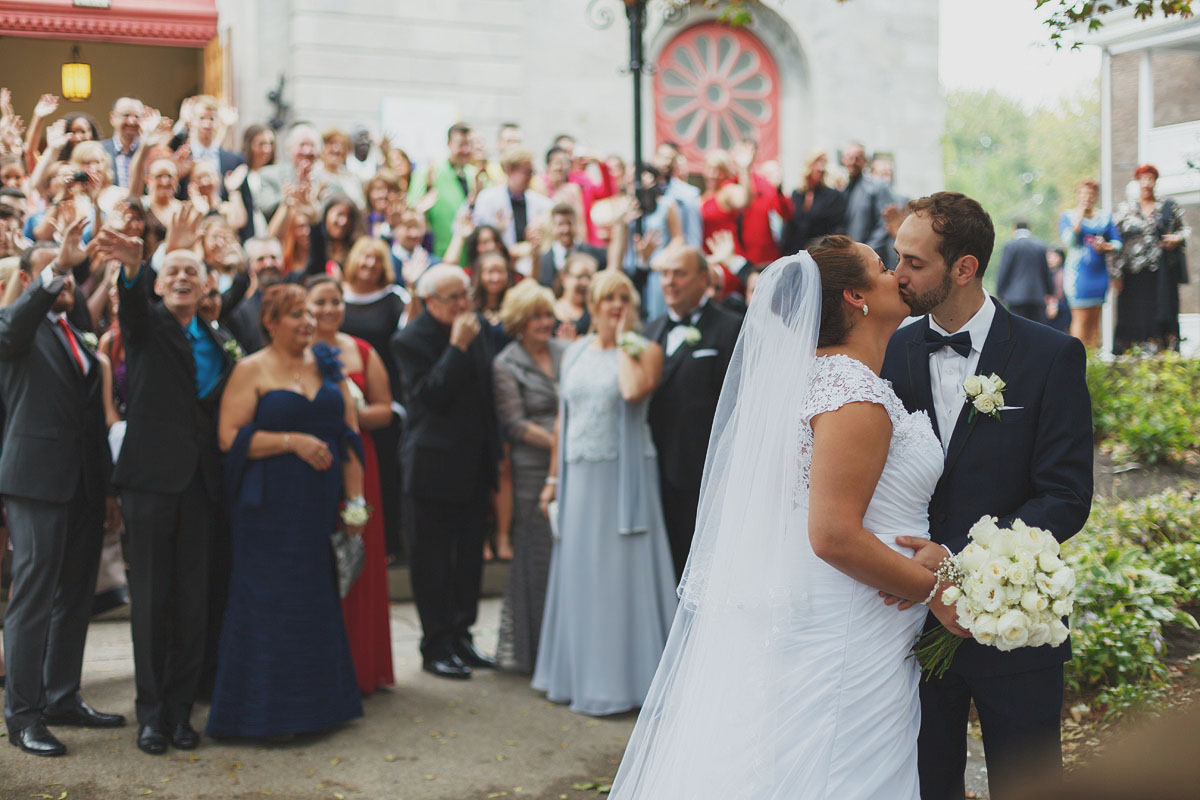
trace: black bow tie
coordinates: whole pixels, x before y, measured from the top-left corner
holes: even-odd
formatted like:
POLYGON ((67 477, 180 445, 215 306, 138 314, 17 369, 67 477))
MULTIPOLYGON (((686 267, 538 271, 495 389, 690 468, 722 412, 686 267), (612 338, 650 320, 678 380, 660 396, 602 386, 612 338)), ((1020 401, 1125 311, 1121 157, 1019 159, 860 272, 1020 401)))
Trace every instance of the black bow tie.
POLYGON ((932 354, 945 347, 949 347, 966 359, 972 350, 970 332, 962 331, 948 337, 942 335, 931 329, 927 329, 925 333, 925 343, 927 354, 932 354))

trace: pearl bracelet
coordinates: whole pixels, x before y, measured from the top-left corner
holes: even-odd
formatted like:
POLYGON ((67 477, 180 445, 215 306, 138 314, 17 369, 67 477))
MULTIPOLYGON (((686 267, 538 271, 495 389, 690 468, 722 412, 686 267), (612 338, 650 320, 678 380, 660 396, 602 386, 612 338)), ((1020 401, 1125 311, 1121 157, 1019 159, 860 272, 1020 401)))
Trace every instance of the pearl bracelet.
POLYGON ((928 606, 935 597, 939 588, 941 580, 935 576, 935 583, 928 596, 920 603, 922 605, 928 606))
POLYGON ((558 479, 554 476, 547 476, 545 481, 545 485, 549 485, 556 486, 558 483, 558 479))

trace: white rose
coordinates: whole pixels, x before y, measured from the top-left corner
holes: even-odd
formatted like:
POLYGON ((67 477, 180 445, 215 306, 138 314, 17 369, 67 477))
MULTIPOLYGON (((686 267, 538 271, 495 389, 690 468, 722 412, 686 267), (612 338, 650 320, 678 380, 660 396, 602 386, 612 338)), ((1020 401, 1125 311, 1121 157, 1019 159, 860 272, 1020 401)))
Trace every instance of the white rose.
POLYGON ((980 394, 983 388, 980 376, 973 375, 964 380, 964 388, 967 394, 972 397, 980 394))
POLYGON ((1006 603, 1014 608, 1019 606, 1026 587, 1021 585, 1009 584, 1006 588, 1006 603))
POLYGON ((996 517, 985 516, 975 523, 971 528, 968 533, 969 538, 983 547, 987 547, 995 535, 998 530, 996 517))
POLYGON ((1058 556, 1060 553, 1060 543, 1051 535, 1042 536, 1042 551, 1051 555, 1058 556))
POLYGON ((999 376, 994 373, 990 375, 990 379, 995 386, 998 391, 1001 391, 1007 387, 1006 382, 1002 380, 999 376))
POLYGON ((1044 548, 1043 541, 1043 535, 1037 528, 1032 528, 1017 520, 1012 528, 1018 540, 1018 553, 1027 553, 1034 557, 1038 556, 1044 548))
POLYGON ((997 622, 997 647, 1002 650, 1009 650, 1024 646, 1027 642, 1030 634, 1028 617, 1020 610, 1010 610, 1001 616, 997 622))
POLYGON ((944 605, 951 606, 955 605, 962 595, 962 593, 959 587, 952 585, 943 591, 941 601, 944 605))
POLYGON ((1005 588, 997 585, 988 588, 980 600, 980 604, 985 611, 991 613, 998 612, 1007 601, 1007 592, 1005 588))
POLYGON ((1045 595, 1033 590, 1028 590, 1023 593, 1020 600, 1021 608, 1030 613, 1042 612, 1048 607, 1049 603, 1045 595))
POLYGON ((1068 596, 1075 587, 1075 575, 1073 570, 1068 567, 1063 567, 1051 575, 1051 580, 1055 590, 1050 594, 1056 598, 1062 598, 1068 596))
POLYGON ((1073 601, 1069 598, 1055 599, 1051 605, 1051 612, 1057 617, 1067 616, 1071 613, 1073 606, 1073 601))
POLYGON ((987 553, 985 549, 974 542, 967 545, 957 557, 957 562, 960 568, 966 573, 970 574, 978 571, 987 560, 987 553))
POLYGON ((969 629, 975 639, 985 645, 989 645, 996 639, 998 631, 998 620, 994 615, 988 614, 983 614, 975 618, 974 623, 969 629))
POLYGON ((1055 646, 1062 644, 1069 637, 1069 629, 1058 619, 1054 619, 1049 623, 1050 631, 1050 636, 1049 643, 1055 646))
POLYGON ((1018 563, 1020 563, 1031 575, 1037 571, 1037 563, 1038 554, 1027 552, 1019 552, 1016 557, 1018 563))
POLYGON ((1008 558, 1016 555, 1017 551, 1018 539, 1016 534, 1009 530, 1000 530, 996 535, 991 545, 991 549, 996 555, 1008 558))
POLYGON ((982 568, 980 573, 982 581, 985 587, 995 587, 1001 585, 1006 578, 1008 566, 1008 560, 1001 558, 991 558, 982 568))
POLYGON ((1022 562, 1018 561, 1009 565, 1006 576, 1009 583, 1021 586, 1031 583, 1032 577, 1031 571, 1022 562))
POLYGON ((974 398, 973 403, 974 408, 981 413, 986 414, 990 414, 994 412, 997 407, 995 400, 991 394, 983 394, 974 398))
POLYGON ((1030 626, 1029 638, 1025 646, 1034 647, 1039 647, 1050 642, 1051 630, 1049 623, 1036 623, 1030 626))
POLYGON ((1038 567, 1043 573, 1052 574, 1061 569, 1064 565, 1062 561, 1057 555, 1043 551, 1038 557, 1038 567))
POLYGON ((997 390, 997 386, 992 378, 984 376, 979 376, 981 391, 984 395, 993 395, 997 390))
POLYGON ((1039 571, 1035 577, 1035 584, 1040 592, 1052 597, 1057 597, 1055 584, 1051 576, 1039 571))
POLYGON ((1000 409, 1004 406, 1004 402, 1003 395, 998 391, 989 395, 995 405, 996 409, 1000 409))

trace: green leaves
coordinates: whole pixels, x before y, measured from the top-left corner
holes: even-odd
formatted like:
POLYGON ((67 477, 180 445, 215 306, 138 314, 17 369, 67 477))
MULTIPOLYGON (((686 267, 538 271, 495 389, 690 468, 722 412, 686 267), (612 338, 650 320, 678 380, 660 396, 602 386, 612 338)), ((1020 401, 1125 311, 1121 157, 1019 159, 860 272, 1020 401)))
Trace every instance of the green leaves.
POLYGON ((1093 407, 1093 422, 1097 440, 1112 452, 1116 461, 1179 463, 1195 458, 1196 444, 1200 439, 1200 360, 1188 359, 1170 351, 1151 356, 1134 355, 1112 362, 1090 361, 1087 368, 1087 379, 1093 407))

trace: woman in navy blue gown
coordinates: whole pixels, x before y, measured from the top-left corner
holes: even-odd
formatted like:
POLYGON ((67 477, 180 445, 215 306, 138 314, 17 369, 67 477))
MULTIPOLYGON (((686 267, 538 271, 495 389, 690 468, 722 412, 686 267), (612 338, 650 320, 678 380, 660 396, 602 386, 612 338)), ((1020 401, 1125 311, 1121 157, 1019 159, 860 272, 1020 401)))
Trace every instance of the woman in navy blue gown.
POLYGON ((234 554, 228 604, 221 634, 216 682, 206 729, 209 736, 276 737, 325 730, 363 713, 340 604, 330 543, 343 497, 358 499, 362 493, 361 447, 355 428, 354 406, 336 358, 338 351, 321 344, 311 347, 314 325, 302 287, 289 284, 270 287, 263 296, 262 320, 271 344, 237 364, 223 397, 219 427, 221 447, 228 452, 225 481, 231 511, 234 554))

